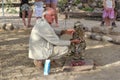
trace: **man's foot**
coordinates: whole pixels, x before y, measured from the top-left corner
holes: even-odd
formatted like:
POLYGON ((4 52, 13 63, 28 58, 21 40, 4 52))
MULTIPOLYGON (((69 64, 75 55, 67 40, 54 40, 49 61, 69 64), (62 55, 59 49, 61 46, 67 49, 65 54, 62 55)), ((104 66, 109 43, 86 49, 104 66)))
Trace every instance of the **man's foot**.
POLYGON ((52 60, 51 63, 51 67, 56 67, 57 65, 56 61, 54 60, 52 60))
POLYGON ((43 61, 39 60, 34 60, 34 64, 37 68, 42 69, 43 69, 44 65, 43 66, 43 61))
POLYGON ((114 21, 112 24, 112 27, 117 27, 116 23, 114 21))

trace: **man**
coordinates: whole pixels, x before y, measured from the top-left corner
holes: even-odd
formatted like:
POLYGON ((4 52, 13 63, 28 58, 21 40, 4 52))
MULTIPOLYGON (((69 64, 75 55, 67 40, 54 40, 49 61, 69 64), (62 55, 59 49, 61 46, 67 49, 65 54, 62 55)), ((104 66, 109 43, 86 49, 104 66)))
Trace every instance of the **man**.
POLYGON ((31 23, 30 25, 31 22, 31 19, 33 11, 31 7, 29 5, 29 1, 27 0, 19 0, 21 1, 20 8, 22 12, 22 20, 24 25, 24 29, 25 28, 31 27, 31 23), (27 15, 28 19, 28 24, 26 24, 26 19, 25 21, 26 13, 27 11, 28 17, 27 15))
MULTIPOLYGON (((39 18, 36 23, 31 32, 29 43, 29 58, 34 59, 34 63, 36 67, 42 68, 43 66, 43 61, 47 59, 57 59, 61 57, 67 53, 68 51, 68 46, 72 43, 79 43, 80 41, 81 40, 77 40, 77 39, 69 41, 70 40, 61 40, 56 34, 54 30, 51 26, 51 25, 54 21, 55 17, 55 10, 51 8, 46 8, 46 10, 43 14, 43 16, 40 20, 39 18)), ((63 30, 59 32, 57 32, 59 35, 64 33, 71 34, 76 30, 71 29, 67 29, 69 30, 63 30)))
POLYGON ((56 27, 60 26, 58 24, 58 19, 57 12, 56 7, 57 9, 58 0, 44 0, 45 2, 46 7, 50 7, 54 9, 55 11, 55 17, 56 27))

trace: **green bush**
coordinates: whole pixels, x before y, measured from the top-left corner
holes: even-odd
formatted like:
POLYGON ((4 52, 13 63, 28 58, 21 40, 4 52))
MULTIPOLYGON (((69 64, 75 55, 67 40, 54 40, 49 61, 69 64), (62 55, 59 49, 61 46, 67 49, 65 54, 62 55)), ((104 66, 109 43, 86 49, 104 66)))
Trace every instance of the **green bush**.
POLYGON ((12 13, 13 14, 18 13, 16 9, 9 9, 8 13, 12 13))
POLYGON ((76 5, 80 3, 82 1, 80 0, 75 0, 75 3, 76 5))
MULTIPOLYGON (((68 0, 59 0, 58 3, 58 7, 61 7, 66 4, 68 0)), ((78 0, 74 0, 73 3, 76 5, 80 3, 82 1, 78 0)))

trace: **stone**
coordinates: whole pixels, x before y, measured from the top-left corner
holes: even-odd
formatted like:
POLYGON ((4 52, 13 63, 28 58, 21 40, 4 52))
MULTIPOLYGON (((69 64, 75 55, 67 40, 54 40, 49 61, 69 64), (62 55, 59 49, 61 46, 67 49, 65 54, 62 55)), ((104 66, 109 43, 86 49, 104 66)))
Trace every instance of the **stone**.
POLYGON ((104 36, 106 35, 102 36, 102 41, 112 41, 112 38, 108 36, 104 36))
POLYGON ((109 28, 105 27, 104 27, 102 28, 101 29, 101 33, 105 34, 109 34, 109 28))
POLYGON ((9 31, 14 30, 14 27, 12 23, 8 23, 8 25, 7 23, 5 29, 9 31))
POLYGON ((71 18, 81 18, 86 17, 88 13, 86 12, 74 12, 76 11, 72 12, 66 13, 69 14, 71 18))
POLYGON ((120 36, 117 36, 113 37, 111 42, 116 44, 120 45, 120 36))
POLYGON ((93 69, 94 65, 94 61, 90 59, 85 59, 84 62, 86 63, 80 66, 71 66, 71 61, 73 60, 69 59, 67 60, 66 61, 63 67, 63 71, 69 71, 67 72, 72 71, 76 71, 76 72, 80 71, 84 71, 93 69))
POLYGON ((99 33, 101 32, 101 29, 98 27, 92 27, 91 30, 92 32, 99 33))
POLYGON ((83 8, 82 3, 80 3, 77 5, 78 9, 82 9, 83 8))
POLYGON ((102 40, 102 36, 98 34, 94 33, 93 32, 90 36, 90 39, 101 41, 102 40))
POLYGON ((94 8, 98 5, 96 4, 98 3, 94 2, 93 3, 89 5, 93 8, 94 8))
POLYGON ((103 8, 96 8, 92 11, 95 13, 102 13, 103 12, 103 8))
POLYGON ((114 35, 119 35, 120 33, 120 32, 118 28, 112 28, 114 29, 110 30, 109 34, 114 35))
POLYGON ((6 24, 5 23, 1 23, 0 25, 0 29, 5 30, 6 24))
POLYGON ((85 32, 85 36, 86 38, 90 38, 90 37, 92 33, 90 32, 85 32))

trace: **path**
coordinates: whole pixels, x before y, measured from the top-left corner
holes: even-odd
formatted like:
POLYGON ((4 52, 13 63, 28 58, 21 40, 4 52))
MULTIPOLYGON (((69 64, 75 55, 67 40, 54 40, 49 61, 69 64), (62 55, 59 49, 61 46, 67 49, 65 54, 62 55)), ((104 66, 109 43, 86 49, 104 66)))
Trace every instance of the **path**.
MULTIPOLYGON (((98 66, 96 70, 85 71, 81 72, 72 72, 74 71, 68 72, 61 72, 63 71, 54 72, 47 76, 43 76, 43 73, 37 70, 33 65, 33 64, 32 60, 28 59, 28 49, 29 31, 20 31, 16 33, 14 32, 0 32, 0 72, 0 80, 120 80, 120 53, 120 45, 116 45, 111 43, 98 41, 94 41, 92 40, 86 39, 87 43, 87 48, 85 54, 86 52, 86 58, 88 58, 92 59, 96 61, 98 66)), ((59 19, 60 26, 59 29, 63 29, 73 27, 75 21, 76 23, 77 19, 70 19, 66 20, 66 25, 64 19, 59 19)), ((95 21, 80 19, 81 22, 86 26, 92 27, 100 24, 100 22, 99 21, 95 21)), ((20 18, 16 18, 18 19, 6 19, 6 22, 13 22, 14 25, 20 27, 22 26, 22 22, 20 18)), ((117 26, 118 24, 117 30, 119 30, 120 32, 120 22, 117 21, 117 26)), ((35 22, 35 18, 32 18, 32 23, 34 26, 35 22)), ((0 18, 0 22, 2 22, 2 21, 0 18)), ((61 17, 60 15, 59 17, 61 17)), ((55 26, 54 28, 56 28, 55 26)))

